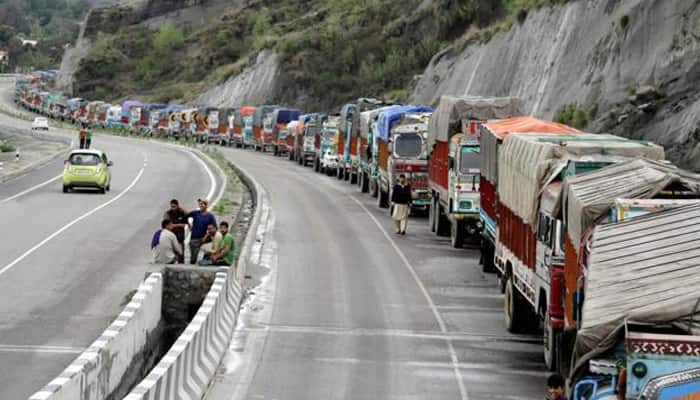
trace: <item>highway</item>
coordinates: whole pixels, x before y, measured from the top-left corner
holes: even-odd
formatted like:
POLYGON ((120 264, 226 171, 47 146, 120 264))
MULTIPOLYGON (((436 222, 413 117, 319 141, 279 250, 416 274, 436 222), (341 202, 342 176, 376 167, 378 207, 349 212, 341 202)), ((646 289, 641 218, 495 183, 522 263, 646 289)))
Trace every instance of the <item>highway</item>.
MULTIPOLYGON (((57 159, 38 169, 0 186, 0 218, 3 228, 0 244, 0 399, 25 399, 57 376, 81 351, 92 343, 120 311, 128 294, 135 289, 149 267, 150 254, 149 245, 152 232, 159 227, 162 214, 172 197, 181 199, 186 207, 193 207, 197 197, 217 194, 222 185, 220 177, 212 176, 192 153, 161 144, 123 138, 95 135, 93 147, 104 150, 114 163, 111 190, 107 195, 86 192, 63 194, 58 176, 62 169, 62 160, 57 159)), ((30 123, 1 115, 0 129, 16 128, 29 130, 30 123)), ((54 134, 75 135, 75 132, 64 132, 54 129, 54 134)), ((7 104, 7 87, 2 97, 7 104)))
POLYGON ((225 155, 259 181, 269 198, 271 214, 263 245, 260 271, 268 271, 243 309, 238 331, 207 400, 280 399, 541 399, 545 392, 541 337, 508 335, 504 327, 501 296, 494 275, 481 273, 477 249, 451 249, 447 238, 438 238, 429 232, 426 219, 411 218, 406 236, 396 236, 387 211, 376 208, 376 200, 357 191, 356 187, 316 173, 286 160, 249 151, 228 149, 225 155))

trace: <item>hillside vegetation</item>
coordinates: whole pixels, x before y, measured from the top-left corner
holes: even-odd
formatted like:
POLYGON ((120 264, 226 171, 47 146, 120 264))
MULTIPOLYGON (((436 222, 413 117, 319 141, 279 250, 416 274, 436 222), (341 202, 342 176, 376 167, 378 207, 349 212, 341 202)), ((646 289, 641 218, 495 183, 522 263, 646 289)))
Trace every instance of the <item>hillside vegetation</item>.
POLYGON ((94 42, 90 52, 82 61, 76 74, 75 94, 85 97, 114 99, 132 95, 155 101, 189 101, 206 89, 236 75, 253 62, 262 49, 272 49, 278 54, 281 66, 276 98, 269 100, 310 109, 332 109, 348 99, 369 95, 405 99, 408 95, 414 76, 421 73, 435 53, 472 32, 480 32, 505 21, 513 20, 530 8, 551 3, 555 0, 407 0, 399 2, 391 0, 259 0, 242 7, 229 8, 225 13, 200 26, 162 24, 154 29, 146 27, 123 6, 102 10, 88 28, 94 42))

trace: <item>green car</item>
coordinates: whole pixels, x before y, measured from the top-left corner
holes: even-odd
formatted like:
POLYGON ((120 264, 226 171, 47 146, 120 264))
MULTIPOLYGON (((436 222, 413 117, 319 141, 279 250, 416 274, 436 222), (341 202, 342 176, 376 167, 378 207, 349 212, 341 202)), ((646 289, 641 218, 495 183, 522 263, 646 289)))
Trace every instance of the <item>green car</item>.
POLYGON ((103 194, 110 190, 111 176, 109 168, 114 163, 108 160, 107 155, 100 150, 86 149, 73 150, 64 164, 63 179, 63 192, 66 193, 75 188, 97 188, 103 194))

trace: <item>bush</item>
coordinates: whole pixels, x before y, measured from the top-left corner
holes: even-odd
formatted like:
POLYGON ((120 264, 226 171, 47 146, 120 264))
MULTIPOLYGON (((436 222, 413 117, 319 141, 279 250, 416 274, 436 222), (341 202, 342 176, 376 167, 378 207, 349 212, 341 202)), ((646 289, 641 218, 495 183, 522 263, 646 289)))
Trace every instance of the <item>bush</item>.
POLYGON ((582 129, 586 128, 590 121, 596 117, 598 109, 597 105, 595 104, 584 110, 575 105, 569 105, 562 108, 556 115, 554 119, 557 122, 571 126, 578 129, 582 129))
POLYGON ((4 153, 13 152, 16 150, 15 146, 11 145, 13 144, 5 143, 0 143, 0 152, 4 153))

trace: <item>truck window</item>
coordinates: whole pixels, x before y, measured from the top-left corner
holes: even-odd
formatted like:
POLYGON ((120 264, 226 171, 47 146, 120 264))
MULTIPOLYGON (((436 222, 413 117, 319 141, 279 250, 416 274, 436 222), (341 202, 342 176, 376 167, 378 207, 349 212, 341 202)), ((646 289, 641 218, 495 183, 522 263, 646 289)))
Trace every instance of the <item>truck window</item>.
POLYGON ((470 173, 470 170, 479 169, 480 167, 480 155, 478 147, 471 147, 467 146, 461 148, 460 165, 460 174, 466 174, 470 173))
POLYGON ((403 157, 419 157, 422 152, 422 141, 421 137, 415 134, 403 134, 396 137, 394 147, 394 151, 398 156, 403 157))

